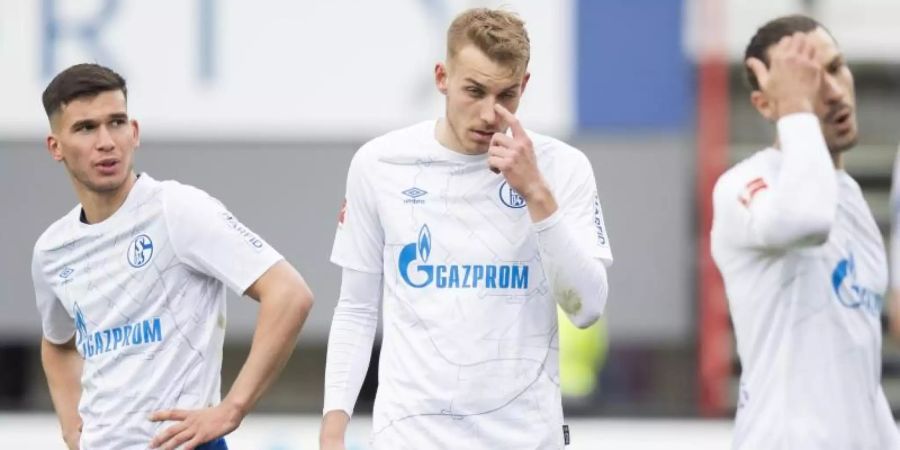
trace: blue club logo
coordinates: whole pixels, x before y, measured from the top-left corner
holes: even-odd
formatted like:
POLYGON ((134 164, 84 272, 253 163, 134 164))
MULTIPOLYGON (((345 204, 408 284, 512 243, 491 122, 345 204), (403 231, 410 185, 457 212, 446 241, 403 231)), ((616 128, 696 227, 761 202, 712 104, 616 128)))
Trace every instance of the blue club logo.
POLYGON ((138 268, 145 266, 149 262, 152 257, 154 248, 153 243, 150 237, 142 234, 136 237, 132 242, 128 249, 127 256, 129 264, 133 267, 138 268))
POLYGON ((501 185, 499 191, 499 196, 504 205, 511 208, 518 209, 526 206, 526 201, 520 194, 510 187, 505 180, 501 185))

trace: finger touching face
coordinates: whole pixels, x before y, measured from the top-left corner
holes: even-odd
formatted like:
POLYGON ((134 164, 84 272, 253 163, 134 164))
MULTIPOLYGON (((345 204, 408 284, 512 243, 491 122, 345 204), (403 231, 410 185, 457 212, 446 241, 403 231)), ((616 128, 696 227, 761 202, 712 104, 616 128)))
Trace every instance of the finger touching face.
POLYGON ((523 71, 516 71, 507 66, 492 60, 474 45, 468 45, 459 50, 448 62, 447 66, 446 97, 447 95, 446 117, 463 149, 470 153, 482 153, 487 151, 492 135, 497 132, 504 132, 509 124, 495 107, 499 105, 512 114, 518 109, 519 103, 529 76, 523 71))

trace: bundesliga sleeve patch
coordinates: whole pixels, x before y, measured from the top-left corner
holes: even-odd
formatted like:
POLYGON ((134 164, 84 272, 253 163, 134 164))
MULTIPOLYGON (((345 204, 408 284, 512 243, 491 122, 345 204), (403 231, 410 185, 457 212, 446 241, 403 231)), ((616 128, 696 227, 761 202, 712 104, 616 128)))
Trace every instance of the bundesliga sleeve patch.
POLYGON ((747 183, 742 193, 738 199, 743 206, 748 207, 757 193, 769 187, 762 177, 758 177, 747 183))
POLYGON ((342 227, 345 222, 347 214, 347 203, 346 199, 344 199, 339 210, 339 212, 337 216, 338 227, 342 227))

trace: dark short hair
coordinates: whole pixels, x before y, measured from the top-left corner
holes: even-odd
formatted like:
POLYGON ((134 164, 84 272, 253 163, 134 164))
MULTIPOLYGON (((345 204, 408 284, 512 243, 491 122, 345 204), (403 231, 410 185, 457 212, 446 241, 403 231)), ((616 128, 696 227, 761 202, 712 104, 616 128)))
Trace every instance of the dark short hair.
MULTIPOLYGON (((803 15, 788 15, 771 20, 758 29, 746 48, 744 58, 745 63, 751 57, 761 60, 768 68, 770 62, 767 52, 770 47, 776 44, 784 37, 789 36, 797 32, 807 33, 813 31, 817 28, 821 28, 828 32, 824 26, 813 18, 803 15)), ((759 83, 754 73, 749 68, 745 68, 747 79, 752 90, 760 90, 759 83)))
POLYGON ((77 64, 66 69, 54 77, 42 94, 43 105, 46 113, 49 118, 72 100, 85 97, 94 97, 103 92, 119 90, 127 97, 127 89, 125 79, 117 73, 106 67, 96 64, 77 64))

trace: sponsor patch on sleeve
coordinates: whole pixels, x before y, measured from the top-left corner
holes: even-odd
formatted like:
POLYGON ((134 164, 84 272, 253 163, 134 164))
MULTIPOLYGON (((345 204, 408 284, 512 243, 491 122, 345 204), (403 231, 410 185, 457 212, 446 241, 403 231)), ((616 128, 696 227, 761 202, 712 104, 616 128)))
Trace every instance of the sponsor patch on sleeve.
POLYGON ((345 222, 347 215, 347 203, 346 199, 344 199, 339 210, 339 212, 337 216, 338 226, 339 228, 342 227, 345 222))
POLYGON ((768 188, 766 181, 762 177, 758 177, 747 183, 738 199, 743 206, 748 207, 757 193, 768 188))

